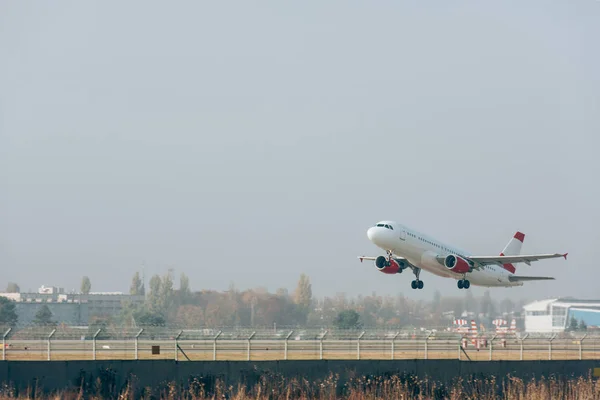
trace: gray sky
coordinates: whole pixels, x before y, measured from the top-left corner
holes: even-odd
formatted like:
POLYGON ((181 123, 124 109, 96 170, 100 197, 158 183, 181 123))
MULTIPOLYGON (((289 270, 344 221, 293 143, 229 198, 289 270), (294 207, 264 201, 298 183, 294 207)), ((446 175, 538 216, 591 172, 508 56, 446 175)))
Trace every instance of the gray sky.
POLYGON ((512 298, 560 296, 600 297, 597 246, 600 241, 599 135, 600 131, 600 1, 412 2, 359 2, 339 1, 321 2, 95 2, 0 2, 0 287, 16 280, 24 291, 48 284, 78 289, 82 275, 89 275, 94 290, 127 290, 132 275, 144 261, 146 277, 172 269, 188 274, 193 289, 226 289, 232 280, 239 287, 294 288, 301 272, 309 274, 315 294, 398 294, 431 299, 435 288, 445 294, 460 294, 454 282, 423 273, 425 291, 410 290, 411 273, 388 277, 355 257, 382 254, 366 237, 366 229, 380 219, 396 220, 474 253, 497 255, 517 229, 527 233, 523 252, 570 252, 569 258, 518 266, 518 274, 555 276, 558 280, 509 289, 494 289, 495 296, 512 298))

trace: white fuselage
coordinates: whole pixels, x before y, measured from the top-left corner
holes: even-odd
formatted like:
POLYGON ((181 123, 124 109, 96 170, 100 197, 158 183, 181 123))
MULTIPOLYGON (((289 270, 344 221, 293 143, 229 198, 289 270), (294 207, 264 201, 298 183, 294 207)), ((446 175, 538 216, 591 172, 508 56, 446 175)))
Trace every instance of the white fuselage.
MULTIPOLYGON (((390 251, 395 255, 406 258, 408 262, 421 269, 442 277, 453 278, 457 280, 464 279, 464 275, 453 272, 438 261, 438 257, 453 254, 464 258, 470 256, 471 254, 454 246, 443 243, 424 234, 392 221, 382 221, 367 231, 367 236, 375 245, 384 250, 390 251)), ((471 284, 488 287, 497 286, 522 286, 523 282, 512 282, 507 278, 512 274, 499 263, 484 266, 480 269, 475 269, 467 274, 471 284)))

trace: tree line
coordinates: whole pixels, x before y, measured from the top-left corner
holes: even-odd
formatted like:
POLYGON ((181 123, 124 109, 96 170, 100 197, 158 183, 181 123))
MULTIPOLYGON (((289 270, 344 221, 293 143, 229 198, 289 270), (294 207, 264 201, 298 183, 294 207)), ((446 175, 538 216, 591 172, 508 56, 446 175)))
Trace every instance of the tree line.
POLYGON ((180 275, 178 288, 175 288, 173 272, 169 272, 163 276, 155 275, 150 278, 147 292, 138 272, 134 274, 130 287, 130 294, 146 296, 142 304, 125 303, 122 314, 117 317, 120 324, 151 325, 175 325, 183 328, 254 327, 327 327, 356 328, 361 327, 384 328, 399 328, 413 326, 429 326, 440 327, 452 324, 452 319, 467 315, 476 315, 479 321, 491 325, 492 319, 503 316, 518 316, 526 300, 515 302, 508 298, 496 302, 487 290, 481 298, 475 298, 470 290, 464 296, 442 297, 439 291, 434 292, 431 301, 415 300, 402 294, 394 296, 382 296, 375 293, 365 296, 349 297, 342 293, 317 299, 313 296, 310 278, 302 273, 294 291, 290 294, 286 288, 281 288, 272 293, 262 288, 239 290, 232 283, 227 291, 202 290, 192 292, 188 277, 184 274, 180 275))
MULTIPOLYGON (((146 326, 150 325, 161 326, 168 325, 186 328, 251 327, 334 327, 349 328, 368 327, 373 328, 438 327, 451 325, 452 319, 473 315, 477 316, 478 321, 490 326, 493 318, 510 315, 518 317, 525 300, 516 302, 508 298, 496 302, 487 290, 481 298, 475 298, 470 290, 461 296, 442 297, 439 291, 434 292, 431 300, 415 300, 402 294, 382 296, 375 293, 350 297, 342 293, 321 298, 314 298, 309 277, 302 273, 292 294, 282 287, 273 294, 262 288, 238 290, 233 283, 226 291, 203 290, 193 291, 187 276, 182 273, 176 286, 173 270, 169 270, 166 274, 151 276, 147 290, 138 271, 132 277, 129 292, 133 295, 144 295, 144 302, 124 301, 120 314, 93 316, 90 322, 94 325, 146 326)), ((13 324, 18 320, 14 310, 14 303, 0 297, 0 323, 13 324)), ((35 317, 35 324, 46 325, 54 323, 50 310, 46 307, 39 310, 35 317)), ((89 277, 82 277, 81 294, 90 293, 91 283, 89 277)))

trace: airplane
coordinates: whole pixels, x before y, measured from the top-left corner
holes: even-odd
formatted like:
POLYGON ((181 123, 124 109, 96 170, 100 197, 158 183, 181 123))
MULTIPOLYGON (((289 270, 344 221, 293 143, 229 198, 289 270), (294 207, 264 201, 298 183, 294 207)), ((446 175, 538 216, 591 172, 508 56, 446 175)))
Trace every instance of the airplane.
POLYGON ((568 253, 520 255, 521 249, 525 235, 520 232, 516 232, 499 256, 481 256, 473 255, 456 247, 441 242, 408 227, 393 221, 382 221, 367 230, 367 235, 370 241, 387 252, 387 257, 381 255, 376 257, 364 256, 359 256, 360 261, 367 260, 372 260, 379 271, 388 274, 397 274, 410 267, 416 278, 411 283, 412 289, 423 289, 424 284, 420 277, 421 270, 425 270, 438 276, 456 279, 458 289, 469 289, 471 284, 486 287, 505 287, 522 286, 524 282, 540 280, 553 280, 553 277, 526 276, 515 275, 516 270, 514 263, 524 263, 528 265, 537 260, 563 257, 566 261, 568 253))

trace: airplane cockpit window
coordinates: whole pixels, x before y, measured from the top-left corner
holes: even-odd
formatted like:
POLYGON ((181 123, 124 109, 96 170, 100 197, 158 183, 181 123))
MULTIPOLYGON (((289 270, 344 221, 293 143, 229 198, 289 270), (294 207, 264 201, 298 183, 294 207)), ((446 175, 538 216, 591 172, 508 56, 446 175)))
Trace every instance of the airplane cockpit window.
POLYGON ((387 224, 380 223, 375 225, 378 227, 383 227, 388 229, 393 230, 393 227, 392 226, 387 224))

